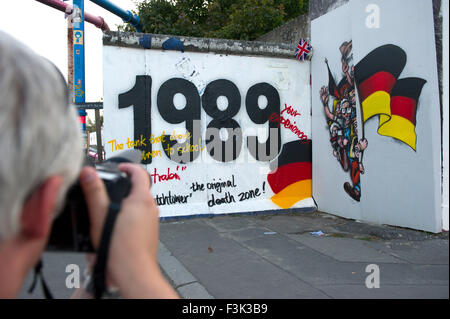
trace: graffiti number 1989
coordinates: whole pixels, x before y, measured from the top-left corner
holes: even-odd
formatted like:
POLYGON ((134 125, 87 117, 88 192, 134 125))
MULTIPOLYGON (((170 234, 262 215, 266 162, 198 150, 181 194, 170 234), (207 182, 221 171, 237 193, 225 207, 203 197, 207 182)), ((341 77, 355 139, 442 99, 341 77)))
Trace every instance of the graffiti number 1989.
MULTIPOLYGON (((242 143, 242 131, 238 122, 233 118, 239 112, 241 104, 241 96, 239 90, 233 82, 225 79, 220 79, 210 82, 206 87, 204 93, 201 98, 195 85, 186 79, 178 78, 171 78, 161 85, 157 94, 157 108, 162 118, 168 123, 173 124, 185 123, 186 130, 191 137, 181 144, 167 136, 161 143, 167 157, 173 161, 185 163, 193 161, 199 156, 202 142, 197 132, 201 117, 201 106, 212 119, 208 124, 205 137, 207 151, 215 160, 223 162, 233 161, 239 156, 242 143), (178 152, 182 150, 189 150, 192 145, 199 145, 195 150, 190 150, 181 162, 170 151, 175 145, 178 152), (186 101, 184 108, 178 109, 174 104, 174 98, 175 94, 182 94, 186 101), (226 97, 228 104, 225 110, 219 109, 217 101, 220 96, 226 97), (218 133, 222 129, 227 129, 228 136, 224 141, 218 133)), ((269 121, 270 116, 275 113, 280 115, 280 98, 277 90, 271 85, 267 83, 257 83, 248 89, 245 100, 246 111, 251 121, 257 124, 269 123, 269 133, 267 139, 264 143, 260 143, 257 136, 248 136, 247 144, 250 153, 257 161, 270 161, 278 155, 281 147, 280 127, 274 122, 269 121), (261 95, 267 99, 267 104, 264 108, 260 108, 258 100, 261 95)), ((133 89, 119 95, 119 109, 133 107, 134 125, 134 137, 137 141, 143 136, 151 136, 152 131, 151 120, 151 114, 152 102, 151 97, 152 77, 147 75, 137 75, 133 89)), ((152 144, 148 143, 144 145, 134 146, 146 153, 152 153, 152 144)), ((149 164, 153 161, 150 156, 142 160, 142 164, 149 164)))

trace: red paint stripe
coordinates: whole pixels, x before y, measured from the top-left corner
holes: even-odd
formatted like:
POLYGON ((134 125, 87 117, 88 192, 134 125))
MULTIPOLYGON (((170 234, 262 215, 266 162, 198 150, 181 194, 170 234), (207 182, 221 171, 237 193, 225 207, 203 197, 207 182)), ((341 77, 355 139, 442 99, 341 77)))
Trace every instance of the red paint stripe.
POLYGON ((271 188, 274 193, 278 193, 285 188, 290 185, 296 182, 307 179, 312 179, 312 162, 295 162, 279 167, 274 173, 269 173, 267 179, 269 184, 271 188))
POLYGON ((351 173, 352 181, 353 185, 355 185, 359 182, 360 178, 360 174, 359 165, 358 161, 353 161, 352 164, 352 168, 351 173))
POLYGON ((361 101, 364 101, 368 97, 375 92, 380 91, 384 91, 390 93, 396 81, 395 77, 389 72, 383 71, 376 73, 358 85, 358 91, 361 101))
POLYGON ((416 100, 413 99, 408 97, 400 96, 395 96, 391 97, 391 114, 393 115, 397 115, 407 119, 415 125, 416 123, 416 116, 417 104, 416 100))

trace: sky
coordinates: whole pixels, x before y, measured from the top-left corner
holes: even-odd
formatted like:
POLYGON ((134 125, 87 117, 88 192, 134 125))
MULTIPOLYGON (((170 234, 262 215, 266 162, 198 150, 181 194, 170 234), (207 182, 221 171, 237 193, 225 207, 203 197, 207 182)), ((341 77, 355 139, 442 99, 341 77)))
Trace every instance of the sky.
MULTIPOLYGON (((24 43, 37 53, 52 61, 61 71, 67 79, 67 21, 63 13, 34 0, 0 0, 0 29, 24 43)), ((85 42, 86 102, 100 101, 103 96, 102 57, 102 31, 89 23, 85 23, 85 42)), ((122 24, 122 20, 118 17, 88 0, 85 0, 85 12, 104 18, 111 30, 117 30, 117 25, 122 24)), ((135 10, 137 0, 112 0, 113 3, 125 10, 135 10)), ((72 4, 72 0, 67 2, 72 4)))

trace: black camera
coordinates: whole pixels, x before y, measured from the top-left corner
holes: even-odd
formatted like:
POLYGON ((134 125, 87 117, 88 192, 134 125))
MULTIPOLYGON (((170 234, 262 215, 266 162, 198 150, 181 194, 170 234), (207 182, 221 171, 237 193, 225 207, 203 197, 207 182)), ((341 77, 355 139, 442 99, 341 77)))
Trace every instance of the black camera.
MULTIPOLYGON (((90 236, 90 224, 87 206, 84 197, 81 187, 78 180, 68 191, 63 209, 59 216, 54 220, 52 230, 47 247, 47 251, 64 251, 87 252, 94 252, 90 236)), ((128 196, 131 188, 131 182, 129 176, 118 169, 118 165, 124 162, 139 163, 141 158, 141 151, 132 149, 122 152, 116 156, 102 163, 95 166, 98 175, 104 183, 110 200, 116 203, 121 203, 122 199, 128 196)))

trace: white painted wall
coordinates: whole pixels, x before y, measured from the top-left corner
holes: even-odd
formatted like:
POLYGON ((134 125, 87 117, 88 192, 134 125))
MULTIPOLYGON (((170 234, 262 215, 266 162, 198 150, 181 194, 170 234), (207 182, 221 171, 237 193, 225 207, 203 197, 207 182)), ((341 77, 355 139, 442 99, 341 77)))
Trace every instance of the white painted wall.
MULTIPOLYGON (((330 134, 319 93, 321 86, 328 86, 328 76, 327 67, 324 61, 327 59, 332 73, 336 82, 340 81, 343 76, 341 69, 341 56, 339 52, 340 45, 345 41, 350 41, 352 38, 350 12, 350 5, 346 4, 311 22, 311 35, 314 54, 312 61, 312 126, 313 152, 313 196, 320 210, 341 216, 358 220, 362 218, 361 206, 347 195, 343 188, 344 182, 349 181, 349 172, 345 172, 333 154, 333 150, 330 143, 330 134)), ((331 107, 331 98, 329 103, 331 107)))
MULTIPOLYGON (((135 84, 135 76, 140 75, 148 75, 152 77, 151 99, 152 103, 151 115, 152 135, 159 136, 164 132, 169 135, 174 131, 178 133, 185 133, 184 124, 169 124, 161 116, 157 107, 157 94, 160 87, 167 80, 173 78, 184 78, 195 84, 201 94, 207 84, 218 79, 226 79, 231 81, 238 87, 241 98, 240 110, 234 118, 244 131, 242 151, 236 161, 228 163, 217 162, 204 150, 198 159, 185 165, 174 163, 167 158, 163 151, 160 143, 153 144, 153 151, 160 150, 162 155, 154 157, 152 163, 146 166, 149 173, 167 174, 169 169, 171 173, 177 173, 181 180, 157 181, 152 187, 153 196, 175 195, 187 196, 187 204, 161 205, 159 214, 163 217, 205 214, 218 214, 281 209, 270 199, 274 194, 267 182, 269 163, 255 161, 248 151, 246 137, 257 132, 261 141, 265 137, 268 124, 257 125, 250 120, 246 110, 245 101, 247 90, 256 83, 267 82, 276 88, 279 94, 282 110, 285 103, 302 114, 294 119, 287 115, 309 138, 311 133, 310 100, 310 87, 309 82, 310 66, 309 62, 301 63, 293 59, 223 55, 211 53, 202 53, 136 49, 104 45, 104 133, 105 150, 108 158, 117 153, 108 142, 114 140, 125 145, 128 138, 132 140, 134 136, 132 107, 118 110, 118 95, 131 89, 135 84), (208 202, 213 196, 217 199, 225 196, 226 192, 233 196, 236 202, 209 207, 208 202), (208 183, 233 180, 236 186, 224 188, 222 192, 207 188, 208 183), (255 189, 259 188, 261 195, 256 198, 240 201, 239 193, 255 189), (192 183, 205 184, 205 190, 193 192, 192 183), (182 60, 186 61, 184 71, 178 65, 182 60), (196 77, 190 77, 194 69, 197 73, 196 77)), ((293 208, 308 208, 315 207, 313 199, 309 197, 296 203, 293 208)), ((211 120, 202 107, 201 116, 201 129, 203 140, 206 127, 211 120)), ((293 133, 283 128, 281 133, 283 143, 299 139, 293 133)), ((177 95, 173 101, 183 107, 183 98, 177 95)), ((226 98, 223 107, 227 105, 226 98)))
POLYGON ((442 132, 443 158, 443 182, 442 207, 443 229, 447 231, 449 230, 449 1, 443 0, 441 3, 441 14, 443 18, 443 37, 442 41, 443 45, 443 96, 442 100, 443 106, 443 128, 442 132))
POLYGON ((313 21, 311 34, 315 55, 312 62, 312 88, 313 176, 313 195, 321 210, 345 217, 386 224, 438 232, 442 230, 441 187, 441 149, 440 116, 433 15, 431 1, 412 0, 352 0, 347 4, 313 21), (319 97, 320 86, 328 86, 328 75, 324 59, 326 57, 337 82, 342 78, 339 47, 342 42, 353 40, 353 60, 354 66, 369 53, 376 48, 386 44, 393 44, 402 48, 407 54, 407 62, 399 78, 418 77, 427 81, 419 97, 415 130, 417 137, 417 151, 413 150, 404 143, 377 133, 378 118, 372 118, 362 125, 359 103, 357 105, 357 113, 360 135, 363 128, 369 146, 364 153, 363 161, 365 172, 361 177, 361 196, 360 203, 352 199, 344 192, 343 183, 349 180, 349 172, 344 172, 331 153, 331 147, 323 107, 319 97), (375 5, 379 10, 379 27, 371 28, 367 27, 367 16, 373 12, 366 9, 375 5), (418 49, 418 44, 426 50, 418 49))

